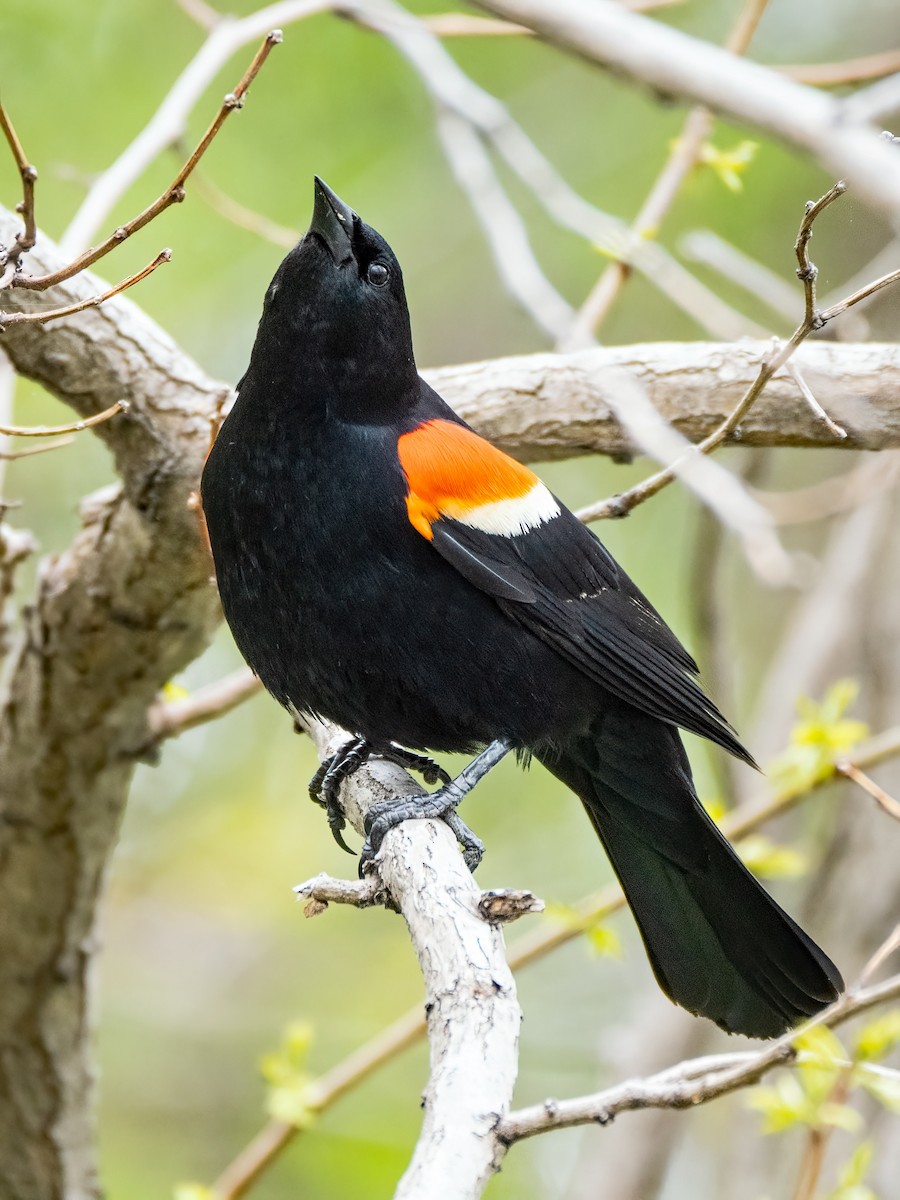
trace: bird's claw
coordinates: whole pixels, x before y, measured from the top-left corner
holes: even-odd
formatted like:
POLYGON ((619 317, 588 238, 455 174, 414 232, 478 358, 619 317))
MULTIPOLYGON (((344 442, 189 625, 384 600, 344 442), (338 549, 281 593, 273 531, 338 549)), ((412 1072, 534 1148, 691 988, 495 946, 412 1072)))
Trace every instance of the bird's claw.
POLYGON ((368 758, 373 749, 365 739, 359 738, 346 743, 334 754, 322 762, 309 783, 309 794, 311 799, 325 809, 329 826, 336 843, 349 854, 355 854, 354 850, 348 846, 342 835, 342 831, 346 826, 346 819, 340 801, 339 793, 342 782, 362 766, 368 758))
POLYGON ((359 869, 361 878, 377 854, 387 833, 405 821, 411 819, 443 819, 453 833, 462 849, 464 860, 473 873, 480 863, 484 853, 484 845, 463 821, 455 808, 462 797, 446 786, 433 793, 392 799, 372 806, 365 815, 364 825, 366 839, 361 852, 359 869))
MULTIPOLYGON (((322 762, 309 783, 310 798, 326 810, 329 827, 337 844, 349 854, 355 853, 347 844, 342 835, 346 820, 340 800, 340 788, 344 780, 353 774, 376 752, 376 748, 364 738, 358 738, 347 742, 334 754, 322 762)), ((431 758, 393 744, 377 751, 380 757, 404 768, 421 774, 427 784, 432 785, 438 782, 447 786, 451 781, 450 775, 431 758)), ((457 817, 459 825, 467 836, 459 839, 464 848, 467 863, 479 861, 484 847, 457 817)), ((395 802, 391 801, 375 808, 390 808, 395 802)), ((384 833, 378 839, 379 847, 384 833)), ((406 818, 401 816, 396 823, 406 818)), ((369 858, 375 857, 373 850, 369 858)))

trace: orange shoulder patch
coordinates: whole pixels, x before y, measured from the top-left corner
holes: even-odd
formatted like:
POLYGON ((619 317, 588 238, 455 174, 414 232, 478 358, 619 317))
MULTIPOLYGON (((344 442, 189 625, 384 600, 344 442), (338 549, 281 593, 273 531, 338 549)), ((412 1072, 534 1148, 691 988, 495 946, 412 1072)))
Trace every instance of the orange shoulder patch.
POLYGON ((539 483, 538 477, 531 471, 471 431, 450 421, 435 418, 398 438, 398 455, 409 486, 407 506, 410 521, 419 533, 431 541, 433 522, 442 516, 464 521, 473 510, 502 501, 514 501, 528 495, 539 483))

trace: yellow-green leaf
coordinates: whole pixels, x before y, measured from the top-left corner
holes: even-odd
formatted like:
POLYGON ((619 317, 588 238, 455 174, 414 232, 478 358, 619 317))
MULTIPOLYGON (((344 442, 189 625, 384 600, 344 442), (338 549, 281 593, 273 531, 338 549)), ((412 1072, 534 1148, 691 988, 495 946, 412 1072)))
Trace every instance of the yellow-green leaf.
POLYGON ((765 878, 796 878, 805 874, 809 868, 808 858, 802 853, 791 847, 777 844, 764 835, 754 835, 743 839, 737 848, 743 862, 756 874, 765 878))
POLYGON ((758 148, 758 144, 752 141, 746 140, 728 149, 716 147, 712 142, 704 142, 700 150, 699 161, 713 171, 726 188, 734 192, 740 192, 743 187, 742 175, 752 161, 758 148))
POLYGON ((852 680, 840 680, 830 687, 822 701, 818 703, 807 697, 799 697, 796 705, 800 719, 792 730, 788 747, 771 765, 770 774, 779 790, 791 793, 803 791, 831 775, 838 760, 848 755, 859 741, 868 734, 868 727, 862 722, 844 716, 858 694, 858 685, 852 680))
POLYGON ((587 931, 587 935, 590 945, 599 955, 623 958, 623 953, 621 941, 615 930, 606 925, 597 925, 587 931))
POLYGON ((828 1200, 876 1200, 875 1194, 864 1182, 871 1162, 873 1147, 872 1142, 864 1141, 859 1144, 848 1161, 839 1172, 838 1185, 828 1196, 828 1200))
POLYGON ((174 1190, 174 1200, 215 1200, 212 1190, 202 1185, 194 1183, 179 1183, 174 1190))
POLYGON ((856 1081, 868 1091, 882 1106, 895 1113, 900 1114, 900 1073, 883 1067, 878 1067, 868 1064, 860 1064, 855 1074, 856 1081))
POLYGON ((855 1045, 856 1057, 865 1061, 879 1060, 891 1051, 900 1041, 900 1009, 893 1009, 864 1026, 857 1036, 855 1045))
POLYGON ((312 1027, 306 1022, 295 1022, 287 1028, 280 1049, 263 1055, 260 1061, 260 1071, 270 1087, 267 1102, 267 1110, 273 1118, 302 1128, 308 1125, 314 1115, 312 1103, 312 1077, 306 1068, 306 1062, 313 1037, 312 1027))
POLYGON ((275 1120, 289 1124, 299 1129, 308 1128, 315 1116, 315 1110, 312 1104, 311 1078, 307 1077, 305 1083, 290 1087, 277 1087, 270 1090, 266 1106, 268 1114, 275 1120))

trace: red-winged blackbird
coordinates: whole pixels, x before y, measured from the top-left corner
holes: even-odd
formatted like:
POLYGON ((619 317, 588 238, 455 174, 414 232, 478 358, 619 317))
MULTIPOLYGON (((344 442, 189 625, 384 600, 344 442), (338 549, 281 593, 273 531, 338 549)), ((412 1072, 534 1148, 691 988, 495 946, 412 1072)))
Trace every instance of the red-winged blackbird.
POLYGON ((698 802, 678 727, 703 735, 749 763, 753 760, 695 680, 697 666, 643 595, 601 544, 530 471, 476 435, 417 374, 401 270, 385 240, 317 179, 311 229, 281 264, 267 292, 251 360, 203 472, 203 502, 225 615, 244 656, 272 695, 291 711, 320 714, 359 736, 315 781, 337 835, 343 822, 335 802, 340 779, 373 752, 440 774, 431 761, 401 750, 486 751, 464 775, 416 805, 405 802, 375 814, 364 853, 373 854, 388 828, 411 815, 444 813, 474 862, 480 847, 454 811, 460 797, 508 749, 537 758, 580 797, 622 883, 661 988, 675 1001, 730 1031, 771 1038, 835 999, 843 985, 837 969, 743 866, 698 802))

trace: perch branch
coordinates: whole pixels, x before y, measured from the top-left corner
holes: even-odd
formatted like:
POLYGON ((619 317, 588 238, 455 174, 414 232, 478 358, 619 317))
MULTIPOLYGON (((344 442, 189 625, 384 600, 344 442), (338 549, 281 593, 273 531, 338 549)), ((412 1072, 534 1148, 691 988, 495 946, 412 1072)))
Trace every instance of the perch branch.
MULTIPOLYGON (((315 1111, 323 1112, 398 1055, 419 1041, 426 1031, 426 1021, 418 1004, 318 1079, 315 1085, 315 1111)), ((625 907, 624 895, 615 884, 582 899, 572 907, 572 918, 564 922, 547 922, 515 941, 508 954, 509 967, 515 972, 542 959, 625 907)), ((215 1200, 239 1200, 301 1131, 296 1126, 275 1120, 266 1124, 223 1171, 212 1188, 215 1200)), ((757 798, 728 813, 722 822, 723 832, 734 842, 788 811, 838 777, 838 767, 834 771, 803 786, 786 788, 774 796, 757 798)), ((860 744, 851 759, 858 768, 871 767, 900 755, 900 726, 885 731, 860 744)))

